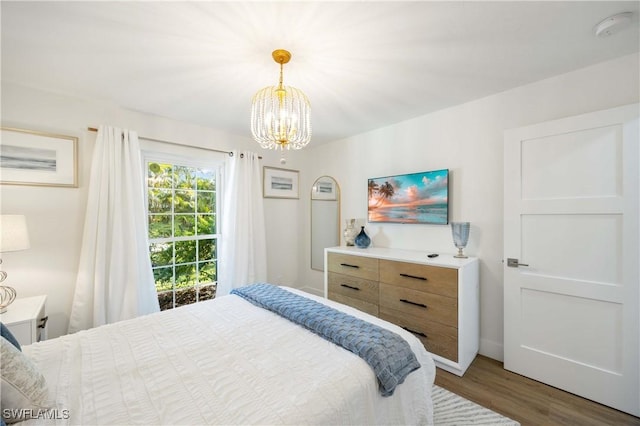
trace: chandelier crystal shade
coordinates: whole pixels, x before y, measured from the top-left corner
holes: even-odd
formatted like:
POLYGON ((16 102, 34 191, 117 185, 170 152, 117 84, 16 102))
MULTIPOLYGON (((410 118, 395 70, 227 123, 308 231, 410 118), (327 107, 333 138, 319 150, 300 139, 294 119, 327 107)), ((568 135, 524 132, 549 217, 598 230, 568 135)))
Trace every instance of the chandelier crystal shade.
POLYGON ((310 103, 305 94, 299 89, 283 85, 283 65, 289 62, 291 55, 287 50, 275 50, 272 54, 275 61, 280 64, 280 78, 279 85, 266 87, 258 91, 252 98, 251 130, 254 139, 265 149, 300 149, 306 146, 311 138, 310 103))

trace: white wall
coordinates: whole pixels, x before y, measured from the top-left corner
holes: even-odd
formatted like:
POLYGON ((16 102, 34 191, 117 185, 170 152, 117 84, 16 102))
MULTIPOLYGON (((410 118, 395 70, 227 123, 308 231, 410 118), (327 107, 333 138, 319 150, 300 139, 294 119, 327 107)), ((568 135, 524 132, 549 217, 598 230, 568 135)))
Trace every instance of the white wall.
MULTIPOLYGON (((367 178, 445 168, 450 169, 450 221, 470 221, 472 225, 470 241, 465 253, 480 258, 481 312, 481 353, 502 360, 503 324, 503 274, 502 270, 503 224, 503 130, 636 102, 639 98, 639 55, 635 54, 525 86, 326 145, 308 148, 301 166, 305 171, 301 181, 302 190, 308 192, 314 180, 321 175, 334 176, 342 188, 342 228, 346 218, 358 218, 365 224, 367 201, 367 178)), ((366 228, 373 239, 373 246, 422 250, 426 252, 454 252, 450 229, 446 226, 425 225, 367 224, 366 228)), ((309 198, 307 194, 301 203, 300 218, 302 227, 300 252, 303 257, 298 282, 309 291, 320 294, 323 286, 322 273, 309 269, 309 198)))
MULTIPOLYGON (((366 180, 370 177, 442 168, 451 168, 451 219, 472 221, 472 233, 467 253, 481 258, 481 353, 498 359, 502 357, 502 145, 505 129, 639 101, 638 55, 636 54, 557 77, 333 143, 288 153, 286 166, 280 165, 278 153, 258 149, 248 137, 233 135, 191 124, 121 109, 116 106, 63 96, 2 83, 2 125, 79 136, 80 187, 76 189, 4 185, 0 187, 0 209, 3 214, 26 214, 31 235, 31 250, 3 254, 3 269, 9 273, 7 284, 16 288, 22 297, 47 294, 51 338, 66 332, 75 283, 87 194, 87 184, 95 134, 86 131, 87 126, 107 124, 133 129, 143 136, 219 149, 248 149, 261 152, 264 165, 300 170, 300 200, 265 199, 268 253, 268 278, 270 282, 298 287, 320 294, 322 290, 322 273, 310 269, 310 191, 315 178, 324 175, 335 176, 342 190, 341 218, 357 217, 364 223, 366 215, 366 180)), ((421 225, 367 225, 375 246, 453 252, 449 227, 421 225)))
MULTIPOLYGON (((1 185, 1 214, 26 214, 32 248, 23 252, 4 253, 2 269, 10 275, 5 284, 15 287, 19 298, 43 294, 48 295, 47 310, 49 317, 49 338, 66 334, 75 285, 84 221, 90 165, 96 133, 87 131, 87 127, 105 124, 132 129, 142 136, 222 150, 247 149, 261 153, 265 165, 280 166, 277 153, 262 150, 247 136, 237 136, 191 124, 126 110, 107 104, 78 99, 13 85, 2 82, 2 126, 49 132, 79 137, 79 188, 67 188, 1 185)), ((277 245, 269 254, 269 280, 293 286, 297 278, 297 200, 265 200, 265 211, 268 228, 267 237, 277 245)), ((288 155, 288 167, 295 166, 295 155, 288 155)), ((179 152, 181 148, 172 147, 172 152, 179 152)))

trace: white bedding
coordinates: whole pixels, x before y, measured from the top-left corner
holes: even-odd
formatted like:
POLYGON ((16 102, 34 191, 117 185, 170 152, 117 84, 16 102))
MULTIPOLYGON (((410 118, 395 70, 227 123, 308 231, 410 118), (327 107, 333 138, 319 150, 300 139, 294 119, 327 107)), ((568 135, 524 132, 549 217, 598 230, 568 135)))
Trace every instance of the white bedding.
POLYGON ((42 371, 49 385, 56 420, 30 420, 21 424, 77 424, 81 425, 178 424, 351 424, 432 424, 431 389, 435 375, 435 367, 431 357, 413 335, 396 326, 348 307, 292 289, 287 289, 388 328, 404 337, 410 344, 422 367, 409 375, 390 398, 380 396, 373 370, 359 357, 274 314, 233 295, 65 336, 25 347, 24 351, 42 371))

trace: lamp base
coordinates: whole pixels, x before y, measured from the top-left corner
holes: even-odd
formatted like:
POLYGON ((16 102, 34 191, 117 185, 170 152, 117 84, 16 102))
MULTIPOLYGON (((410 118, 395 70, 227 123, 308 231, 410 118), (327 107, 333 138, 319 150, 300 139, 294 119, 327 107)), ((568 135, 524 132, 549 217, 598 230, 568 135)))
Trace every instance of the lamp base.
POLYGON ((17 293, 15 289, 11 287, 5 286, 0 285, 0 313, 3 313, 7 311, 7 307, 15 300, 17 293))

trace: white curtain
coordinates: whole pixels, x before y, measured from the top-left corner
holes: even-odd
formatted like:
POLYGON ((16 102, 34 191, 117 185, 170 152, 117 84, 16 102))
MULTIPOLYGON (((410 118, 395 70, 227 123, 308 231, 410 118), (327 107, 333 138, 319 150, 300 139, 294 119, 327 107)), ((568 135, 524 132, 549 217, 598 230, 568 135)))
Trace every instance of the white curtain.
POLYGON ((266 248, 266 236, 259 157, 256 153, 234 151, 224 165, 223 180, 223 209, 221 221, 221 232, 218 285, 216 295, 220 296, 228 294, 232 289, 248 284, 266 280, 267 271, 266 248))
POLYGON ((69 333, 158 311, 159 306, 149 257, 140 148, 136 132, 101 125, 98 132, 93 156, 81 254, 69 326, 69 333))

